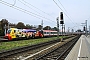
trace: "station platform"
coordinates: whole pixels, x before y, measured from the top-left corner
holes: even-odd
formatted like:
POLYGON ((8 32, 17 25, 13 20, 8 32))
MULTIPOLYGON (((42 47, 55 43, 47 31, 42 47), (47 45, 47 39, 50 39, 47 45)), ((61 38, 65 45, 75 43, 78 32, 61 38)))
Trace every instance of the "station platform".
POLYGON ((65 59, 66 60, 90 60, 90 35, 87 36, 87 37, 84 35, 82 35, 77 42, 70 52, 65 59))

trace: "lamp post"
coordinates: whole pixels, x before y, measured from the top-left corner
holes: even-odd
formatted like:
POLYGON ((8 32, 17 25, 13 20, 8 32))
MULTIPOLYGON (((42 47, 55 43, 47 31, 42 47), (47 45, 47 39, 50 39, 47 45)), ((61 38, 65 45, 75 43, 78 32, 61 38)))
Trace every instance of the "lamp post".
POLYGON ((86 25, 86 37, 87 35, 87 19, 85 23, 86 25))

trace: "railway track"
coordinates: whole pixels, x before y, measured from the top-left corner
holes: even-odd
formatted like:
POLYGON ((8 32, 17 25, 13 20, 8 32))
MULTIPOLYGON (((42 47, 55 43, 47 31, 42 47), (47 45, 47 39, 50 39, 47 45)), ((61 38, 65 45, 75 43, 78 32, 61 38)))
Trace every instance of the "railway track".
POLYGON ((4 39, 4 37, 2 36, 0 36, 0 42, 7 42, 8 40, 9 39, 4 39))
POLYGON ((10 40, 6 39, 0 38, 0 42, 8 42, 10 40))
MULTIPOLYGON (((25 46, 25 47, 17 48, 17 49, 12 49, 12 50, 9 50, 4 52, 0 52, 0 59, 3 60, 6 58, 10 56, 15 55, 15 54, 22 53, 22 52, 28 51, 28 50, 34 50, 34 49, 40 48, 40 47, 46 46, 46 45, 52 44, 60 41, 60 39, 54 40, 49 42, 41 43, 36 45, 32 45, 32 46, 25 46)), ((67 37, 63 39, 66 39, 71 37, 67 37)), ((71 36, 72 37, 72 36, 71 36)))
MULTIPOLYGON (((22 39, 17 40, 19 39, 10 40, 2 38, 0 38, 0 42, 8 42, 17 41, 21 41, 22 39)), ((73 36, 68 36, 70 37, 63 38, 66 39, 71 37, 73 36)), ((41 39, 39 38, 33 38, 33 40, 36 39, 41 39)), ((49 37, 42 37, 45 38, 51 38, 49 37)), ((28 40, 27 38, 26 40, 28 40)), ((24 40, 24 39, 23 38, 23 40, 24 40)))
POLYGON ((0 52, 0 59, 3 59, 9 57, 7 56, 11 56, 25 51, 32 50, 39 48, 43 46, 44 46, 55 43, 61 41, 58 39, 56 40, 51 41, 38 44, 30 46, 27 46, 15 49, 9 50, 4 52, 0 52))
POLYGON ((77 37, 69 42, 51 51, 45 54, 34 59, 35 60, 64 60, 67 55, 75 44, 79 38, 81 36, 77 37))

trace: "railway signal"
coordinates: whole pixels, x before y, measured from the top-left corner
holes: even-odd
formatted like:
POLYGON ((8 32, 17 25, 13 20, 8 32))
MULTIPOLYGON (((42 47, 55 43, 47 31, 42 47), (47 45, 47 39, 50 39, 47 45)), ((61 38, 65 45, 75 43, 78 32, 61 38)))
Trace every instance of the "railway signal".
POLYGON ((63 12, 61 12, 61 17, 60 15, 62 21, 63 19, 63 12))
POLYGON ((63 41, 63 27, 64 21, 63 16, 63 12, 60 12, 60 24, 62 24, 62 36, 61 41, 63 41))
POLYGON ((83 30, 84 32, 86 29, 84 25, 83 30))
POLYGON ((86 19, 85 23, 81 23, 84 24, 83 30, 85 31, 86 35, 88 34, 87 29, 87 21, 86 19))
POLYGON ((60 15, 60 24, 64 24, 63 17, 63 12, 61 12, 60 15))

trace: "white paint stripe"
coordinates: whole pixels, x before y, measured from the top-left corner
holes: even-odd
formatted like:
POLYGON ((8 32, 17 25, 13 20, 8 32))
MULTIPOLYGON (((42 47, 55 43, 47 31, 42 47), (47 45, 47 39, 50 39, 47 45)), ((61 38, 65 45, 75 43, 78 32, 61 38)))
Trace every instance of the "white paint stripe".
POLYGON ((59 43, 57 43, 47 48, 40 51, 36 53, 26 57, 27 58, 25 58, 21 60, 25 60, 29 58, 38 54, 54 46, 61 43, 60 41, 59 43))
POLYGON ((81 39, 79 51, 77 58, 77 60, 79 60, 81 50, 82 42, 82 37, 81 39))

